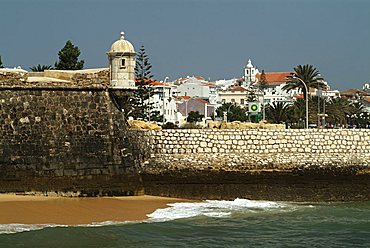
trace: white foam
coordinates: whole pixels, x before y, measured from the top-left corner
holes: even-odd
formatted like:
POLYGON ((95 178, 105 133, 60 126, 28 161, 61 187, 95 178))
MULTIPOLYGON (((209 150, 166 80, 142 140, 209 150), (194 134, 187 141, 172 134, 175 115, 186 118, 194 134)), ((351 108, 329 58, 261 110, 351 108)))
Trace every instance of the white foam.
POLYGON ((49 227, 66 227, 65 225, 49 224, 20 224, 14 223, 16 224, 0 224, 0 234, 9 234, 21 232, 31 231, 43 229, 49 227))
POLYGON ((252 212, 256 212, 276 210, 293 210, 294 206, 290 204, 286 203, 281 203, 269 201, 256 201, 244 199, 236 199, 232 201, 218 200, 207 200, 202 202, 184 203, 178 203, 168 204, 169 207, 164 209, 158 209, 152 213, 147 215, 150 219, 150 221, 166 221, 185 218, 190 218, 198 216, 203 216, 219 218, 227 217, 234 213, 252 212))
POLYGON ((123 222, 111 221, 105 221, 103 222, 95 222, 91 224, 72 225, 50 224, 16 224, 18 223, 12 224, 0 224, 0 234, 9 234, 23 232, 39 230, 46 228, 65 227, 97 227, 114 225, 130 223, 134 223, 136 221, 127 221, 123 222))

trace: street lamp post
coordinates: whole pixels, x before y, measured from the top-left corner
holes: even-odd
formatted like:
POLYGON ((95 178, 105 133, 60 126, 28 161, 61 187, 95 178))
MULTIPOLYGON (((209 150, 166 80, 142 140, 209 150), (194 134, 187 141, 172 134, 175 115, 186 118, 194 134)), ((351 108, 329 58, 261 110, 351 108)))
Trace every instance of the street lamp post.
MULTIPOLYGON (((165 86, 164 84, 163 86, 162 90, 163 88, 163 126, 165 123, 165 119, 166 121, 165 116, 165 86)), ((165 85, 166 81, 167 80, 170 78, 166 76, 164 79, 164 83, 165 85)))
POLYGON ((234 105, 235 104, 231 103, 228 108, 224 119, 225 119, 226 123, 228 120, 228 115, 230 108, 230 107, 234 105))
POLYGON ((305 87, 306 95, 306 100, 305 98, 306 106, 306 123, 305 128, 308 129, 308 115, 309 117, 308 112, 308 89, 306 83, 300 78, 294 75, 293 74, 292 78, 295 79, 299 80, 304 86, 305 87))
POLYGON ((261 91, 262 97, 262 120, 265 121, 265 110, 264 95, 264 90, 259 88, 260 93, 261 91))

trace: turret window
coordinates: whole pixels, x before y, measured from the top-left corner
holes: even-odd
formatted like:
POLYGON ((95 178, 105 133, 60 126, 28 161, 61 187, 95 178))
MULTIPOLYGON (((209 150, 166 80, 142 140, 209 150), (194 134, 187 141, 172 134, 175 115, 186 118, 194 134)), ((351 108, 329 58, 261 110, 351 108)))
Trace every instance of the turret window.
POLYGON ((121 62, 121 67, 125 67, 126 66, 125 63, 125 59, 122 59, 121 62))

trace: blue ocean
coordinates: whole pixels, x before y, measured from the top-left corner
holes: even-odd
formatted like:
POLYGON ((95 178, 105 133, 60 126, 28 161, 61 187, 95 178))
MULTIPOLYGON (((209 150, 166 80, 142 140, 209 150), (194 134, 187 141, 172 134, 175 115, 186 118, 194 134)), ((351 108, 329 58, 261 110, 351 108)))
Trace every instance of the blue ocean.
POLYGON ((27 225, 14 224, 6 225, 0 225, 0 247, 127 247, 326 247, 370 247, 370 202, 362 203, 307 203, 256 201, 244 199, 236 199, 232 201, 210 201, 179 203, 169 204, 167 208, 158 210, 148 215, 148 220, 137 222, 114 223, 110 222, 100 223, 84 226, 27 225))

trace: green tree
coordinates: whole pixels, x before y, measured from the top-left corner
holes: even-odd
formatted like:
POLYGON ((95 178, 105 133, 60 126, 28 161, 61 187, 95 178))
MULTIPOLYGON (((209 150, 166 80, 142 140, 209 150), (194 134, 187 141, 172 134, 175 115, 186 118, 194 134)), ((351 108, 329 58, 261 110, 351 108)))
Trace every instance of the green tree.
POLYGON ((216 112, 217 116, 223 118, 225 111, 227 114, 227 120, 230 121, 241 121, 243 122, 247 120, 247 115, 246 117, 247 110, 233 103, 225 103, 220 106, 220 107, 216 109, 216 112))
POLYGON ((153 89, 150 84, 154 81, 151 72, 152 65, 149 61, 149 57, 146 53, 144 46, 141 46, 136 58, 135 75, 135 81, 138 89, 134 91, 133 97, 130 99, 130 103, 127 107, 131 109, 131 116, 136 119, 141 119, 151 121, 153 116, 154 120, 160 120, 159 114, 152 111, 153 107, 153 103, 150 102, 150 99, 153 94, 153 89))
POLYGON ((281 102, 274 102, 266 108, 266 119, 274 123, 278 123, 287 122, 289 113, 290 106, 288 104, 281 102))
POLYGON ((1 55, 0 57, 0 68, 4 68, 2 61, 1 55))
POLYGON ((136 56, 136 62, 135 71, 136 83, 139 85, 145 85, 152 80, 153 76, 151 73, 152 64, 149 62, 149 58, 147 54, 146 53, 145 47, 142 45, 137 55, 136 56))
POLYGON ((326 114, 328 115, 326 118, 326 122, 332 124, 336 126, 340 125, 342 126, 346 126, 350 123, 351 124, 356 124, 357 120, 361 113, 363 113, 363 108, 362 104, 356 103, 354 103, 347 99, 341 98, 332 98, 327 105, 326 110, 326 114))
POLYGON ((78 57, 80 56, 80 49, 76 46, 74 46, 70 40, 68 40, 63 48, 58 52, 59 60, 59 61, 55 63, 55 69, 60 70, 78 70, 83 69, 84 64, 84 60, 82 60, 78 61, 78 57))
POLYGON ((325 85, 323 79, 320 75, 320 72, 314 67, 311 65, 305 64, 307 65, 299 65, 294 68, 294 75, 289 76, 287 77, 287 81, 286 85, 281 89, 288 91, 295 89, 301 89, 304 95, 305 100, 306 99, 306 95, 309 93, 305 91, 305 88, 301 81, 294 77, 297 77, 304 81, 308 89, 310 88, 314 88, 318 89, 319 88, 323 89, 326 88, 326 83, 325 85))
POLYGON ((293 127, 300 128, 304 128, 305 119, 306 113, 305 100, 303 99, 297 99, 294 103, 289 109, 288 116, 288 122, 292 124, 293 127))
POLYGON ((52 69, 52 66, 50 65, 43 65, 39 64, 36 66, 30 67, 30 70, 34 72, 43 72, 44 70, 48 70, 52 69))
POLYGON ((204 116, 205 115, 202 115, 198 112, 200 111, 193 111, 189 112, 187 119, 187 122, 192 123, 198 122, 202 120, 204 116))

